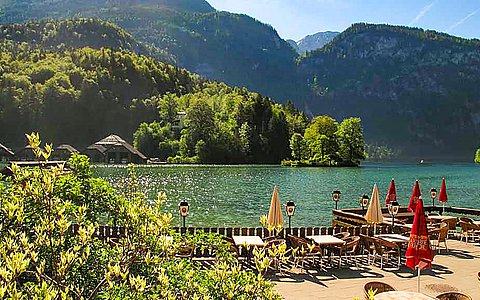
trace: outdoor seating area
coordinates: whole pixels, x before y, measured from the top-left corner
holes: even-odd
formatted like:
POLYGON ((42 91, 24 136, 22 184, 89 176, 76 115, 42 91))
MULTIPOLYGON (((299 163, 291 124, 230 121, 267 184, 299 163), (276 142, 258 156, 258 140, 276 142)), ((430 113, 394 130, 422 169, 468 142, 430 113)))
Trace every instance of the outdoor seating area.
POLYGON ((291 269, 283 275, 271 274, 273 279, 277 284, 276 288, 286 299, 353 299, 357 297, 361 299, 367 299, 369 287, 373 287, 377 290, 375 299, 480 299, 480 275, 478 271, 480 264, 480 246, 472 243, 466 244, 453 238, 449 243, 449 251, 435 257, 435 261, 431 270, 422 272, 420 294, 425 298, 418 298, 416 272, 405 266, 405 258, 402 254, 399 269, 393 258, 388 264, 385 260, 382 270, 379 259, 374 265, 365 255, 357 254, 358 268, 354 263, 344 264, 342 268, 326 266, 322 271, 310 264, 306 264, 307 268, 301 270, 291 269), (459 293, 465 294, 467 298, 446 298, 442 295, 459 295, 459 293), (400 298, 408 294, 411 298, 400 298), (395 291, 398 293, 386 293, 395 291))
MULTIPOLYGON (((376 228, 376 235, 372 226, 357 227, 287 228, 277 232, 271 232, 264 228, 200 228, 196 229, 224 234, 226 240, 230 242, 232 253, 238 257, 242 268, 246 270, 255 270, 255 260, 254 249, 265 249, 275 253, 270 259, 271 263, 266 273, 267 277, 277 282, 280 293, 303 299, 308 299, 304 290, 297 297, 295 285, 306 286, 310 289, 329 295, 336 292, 343 293, 339 286, 345 286, 352 293, 342 299, 351 299, 355 296, 366 295, 370 286, 376 290, 375 299, 399 299, 403 295, 416 295, 416 280, 406 280, 416 278, 416 273, 405 266, 405 253, 409 240, 408 234, 399 232, 397 227, 393 232, 390 226, 382 226, 376 228), (284 252, 278 254, 275 247, 284 246, 284 252), (370 279, 361 284, 363 292, 358 282, 370 279)), ((425 271, 422 280, 421 299, 436 299, 437 296, 442 295, 440 299, 473 299, 471 298, 444 298, 448 297, 456 297, 463 292, 467 297, 480 296, 480 292, 466 285, 468 278, 472 278, 469 284, 475 283, 480 291, 480 274, 478 270, 480 263, 480 241, 469 238, 468 245, 462 239, 460 227, 455 226, 455 234, 448 236, 449 225, 445 222, 435 222, 429 232, 430 238, 436 254, 432 270, 425 271), (423 288, 427 283, 448 284, 448 288, 439 290, 423 288), (477 270, 471 270, 476 263, 477 270), (460 284, 452 284, 451 279, 460 284), (462 276, 467 278, 464 283, 462 276)), ((203 254, 192 259, 208 260, 203 254)), ((191 233, 194 228, 184 228, 191 233)), ((331 299, 326 296, 317 299, 331 299)), ((182 232, 182 227, 176 229, 182 232)))

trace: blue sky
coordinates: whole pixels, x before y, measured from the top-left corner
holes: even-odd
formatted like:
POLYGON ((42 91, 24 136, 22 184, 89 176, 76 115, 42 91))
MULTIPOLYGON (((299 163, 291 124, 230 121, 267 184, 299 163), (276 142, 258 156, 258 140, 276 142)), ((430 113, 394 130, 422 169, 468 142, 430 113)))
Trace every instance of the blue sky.
POLYGON ((298 40, 306 35, 328 30, 337 31, 342 31, 352 24, 358 22, 383 23, 412 26, 439 31, 467 38, 480 38, 480 0, 431 0, 427 1, 419 0, 295 0, 207 0, 215 9, 247 14, 265 23, 271 24, 277 31, 282 38, 298 40))

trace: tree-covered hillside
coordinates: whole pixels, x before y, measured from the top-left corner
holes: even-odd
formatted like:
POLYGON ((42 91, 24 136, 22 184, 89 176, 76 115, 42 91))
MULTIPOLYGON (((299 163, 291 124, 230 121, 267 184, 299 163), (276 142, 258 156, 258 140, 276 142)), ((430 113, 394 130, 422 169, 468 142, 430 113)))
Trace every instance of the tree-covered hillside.
POLYGON ((274 29, 248 16, 215 11, 205 0, 165 0, 161 1, 145 0, 126 1, 114 0, 98 0, 76 1, 72 0, 52 1, 41 0, 37 1, 15 0, 5 0, 3 6, 0 1, 0 23, 17 23, 33 19, 52 18, 93 17, 111 21, 125 29, 138 39, 161 53, 160 58, 171 56, 178 65, 210 79, 222 81, 231 85, 241 86, 266 94, 279 100, 292 99, 303 89, 292 79, 295 69, 296 51, 280 38, 274 29))
POLYGON ((309 119, 291 105, 283 106, 275 103, 269 98, 242 88, 233 88, 221 83, 209 82, 185 70, 124 49, 138 44, 121 30, 104 37, 102 29, 115 30, 115 26, 81 19, 71 21, 32 23, 21 25, 5 25, 1 27, 3 33, 0 48, 0 128, 9 128, 0 132, 0 140, 6 145, 19 146, 25 141, 21 138, 25 132, 37 131, 56 144, 66 143, 72 144, 80 149, 109 134, 116 133, 132 141, 135 132, 135 145, 149 156, 165 159, 170 156, 197 162, 220 163, 256 163, 260 162, 277 163, 290 156, 289 139, 293 133, 303 133, 309 119), (179 112, 186 113, 185 128, 175 128, 179 112), (93 49, 89 47, 79 48, 73 47, 92 44, 97 47, 103 44, 112 48, 93 49), (109 39, 119 36, 119 40, 112 44, 109 39), (59 44, 58 36, 65 37, 64 43, 59 44), (92 31, 92 26, 100 28, 92 31))
POLYGON ((338 118, 353 115, 360 116, 364 122, 368 142, 373 142, 383 145, 389 145, 402 150, 404 154, 428 155, 429 157, 450 155, 467 157, 476 146, 480 130, 480 41, 463 39, 431 31, 386 25, 355 24, 324 47, 307 55, 299 61, 299 71, 312 89, 308 102, 308 108, 315 112, 326 112, 338 118))
POLYGON ((121 28, 111 23, 93 19, 77 19, 75 20, 30 22, 19 24, 6 24, 0 25, 0 40, 9 40, 21 43, 26 43, 35 46, 39 46, 49 49, 59 51, 71 48, 91 47, 96 49, 105 48, 112 48, 118 50, 126 50, 145 55, 151 55, 148 49, 142 44, 135 39, 127 32, 121 28))
POLYGON ((108 134, 115 132, 129 139, 140 122, 154 119, 157 113, 151 103, 141 101, 154 95, 167 93, 184 94, 198 90, 202 82, 199 77, 179 68, 156 61, 152 58, 137 55, 130 52, 105 49, 96 50, 91 48, 72 49, 54 53, 41 48, 33 48, 27 44, 20 44, 4 40, 0 45, 0 128, 9 128, 0 132, 0 140, 9 145, 20 145, 25 132, 36 131, 41 132, 49 140, 59 143, 69 143, 79 146, 85 146, 108 134))

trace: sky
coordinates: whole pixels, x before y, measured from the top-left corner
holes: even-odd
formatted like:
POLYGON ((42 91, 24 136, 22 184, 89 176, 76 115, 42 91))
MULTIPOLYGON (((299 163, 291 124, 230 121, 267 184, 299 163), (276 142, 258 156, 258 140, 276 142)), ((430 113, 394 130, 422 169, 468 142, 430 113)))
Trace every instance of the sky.
POLYGON ((343 31, 353 23, 361 22, 374 23, 382 23, 417 27, 439 31, 466 38, 480 38, 480 0, 368 0, 207 0, 215 9, 246 14, 273 26, 282 38, 298 40, 307 35, 322 31, 343 31))

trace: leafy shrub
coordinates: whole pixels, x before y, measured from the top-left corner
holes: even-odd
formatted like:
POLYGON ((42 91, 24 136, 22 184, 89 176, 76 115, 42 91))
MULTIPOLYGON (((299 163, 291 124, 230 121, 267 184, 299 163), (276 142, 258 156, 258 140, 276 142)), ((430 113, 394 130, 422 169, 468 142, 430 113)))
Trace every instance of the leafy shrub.
MULTIPOLYGON (((21 168, 12 164, 13 177, 5 178, 0 188, 0 299, 231 299, 280 299, 271 283, 255 273, 242 271, 237 262, 227 251, 227 245, 219 236, 202 234, 195 236, 178 237, 171 229, 172 214, 160 212, 166 197, 162 192, 153 204, 148 204, 145 195, 138 191, 133 166, 130 170, 131 178, 122 192, 116 192, 102 180, 93 178, 87 158, 74 155, 69 161, 70 170, 61 165, 49 168, 21 168), (213 248, 217 254, 217 261, 211 269, 203 270, 199 264, 193 261, 175 258, 175 252, 182 246, 181 241, 190 241, 196 246, 213 248), (101 240, 93 236, 101 219, 115 222, 125 228, 125 238, 101 240), (174 235, 173 241, 166 237, 174 235)), ((49 159, 51 152, 51 146, 40 147, 40 140, 37 134, 26 135, 37 158, 49 159)))

